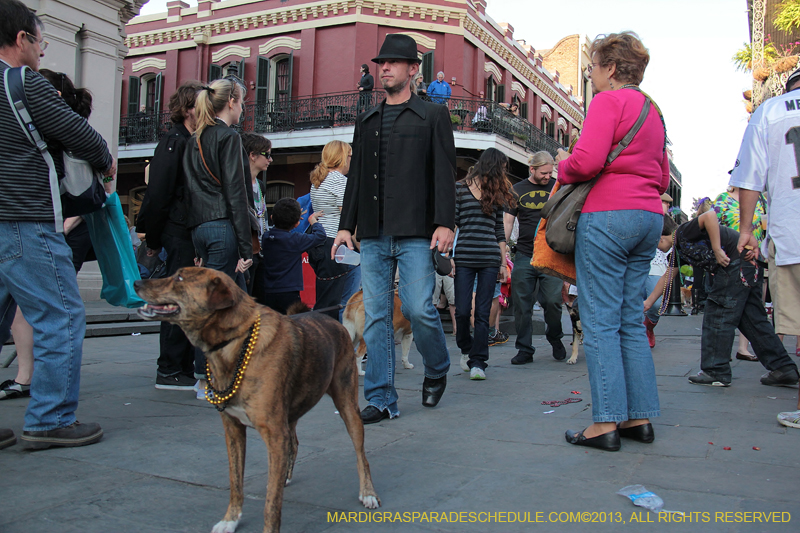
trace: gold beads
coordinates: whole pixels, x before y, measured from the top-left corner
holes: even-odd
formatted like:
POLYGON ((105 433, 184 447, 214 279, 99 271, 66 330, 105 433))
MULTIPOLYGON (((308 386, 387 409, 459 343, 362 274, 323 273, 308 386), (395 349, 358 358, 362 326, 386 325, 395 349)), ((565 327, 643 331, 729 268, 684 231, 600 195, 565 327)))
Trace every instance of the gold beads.
POLYGON ((207 360, 206 362, 206 370, 208 381, 208 387, 206 388, 205 397, 208 402, 216 406, 228 402, 238 391, 257 342, 260 330, 261 317, 258 315, 251 329, 249 341, 245 350, 241 355, 237 371, 229 388, 230 392, 222 396, 219 391, 213 387, 213 376, 207 360))

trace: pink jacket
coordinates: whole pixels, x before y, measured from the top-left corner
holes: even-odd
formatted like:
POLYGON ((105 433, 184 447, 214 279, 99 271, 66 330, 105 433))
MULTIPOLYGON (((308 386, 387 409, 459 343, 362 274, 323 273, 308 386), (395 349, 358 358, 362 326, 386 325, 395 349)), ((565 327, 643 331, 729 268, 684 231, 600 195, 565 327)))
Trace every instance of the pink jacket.
POLYGON ((664 128, 655 106, 651 103, 651 109, 644 124, 631 142, 610 165, 603 170, 607 156, 630 130, 638 118, 644 103, 644 96, 633 88, 598 93, 591 102, 580 138, 575 146, 572 155, 558 164, 558 181, 567 184, 589 181, 602 170, 602 175, 589 194, 582 212, 591 212, 625 210, 642 210, 659 213, 663 212, 660 196, 669 186, 669 159, 664 149, 664 128))

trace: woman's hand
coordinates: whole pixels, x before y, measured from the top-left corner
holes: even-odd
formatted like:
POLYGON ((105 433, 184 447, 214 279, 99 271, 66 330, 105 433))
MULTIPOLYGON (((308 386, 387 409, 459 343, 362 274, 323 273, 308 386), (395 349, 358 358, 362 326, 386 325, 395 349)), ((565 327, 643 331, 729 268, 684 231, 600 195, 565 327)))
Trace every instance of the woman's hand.
POLYGON ((644 301, 644 312, 645 312, 649 311, 652 306, 654 302, 652 301, 648 298, 648 299, 644 301))
POLYGON ((730 264, 730 260, 728 256, 727 256, 722 248, 718 248, 713 250, 715 255, 716 260, 719 265, 726 267, 730 264))
POLYGON ((254 260, 250 259, 244 259, 240 258, 238 261, 237 266, 235 270, 235 272, 239 272, 243 273, 252 266, 254 260))
POLYGON ((555 159, 556 163, 557 163, 570 157, 570 153, 560 148, 557 150, 557 154, 555 159))

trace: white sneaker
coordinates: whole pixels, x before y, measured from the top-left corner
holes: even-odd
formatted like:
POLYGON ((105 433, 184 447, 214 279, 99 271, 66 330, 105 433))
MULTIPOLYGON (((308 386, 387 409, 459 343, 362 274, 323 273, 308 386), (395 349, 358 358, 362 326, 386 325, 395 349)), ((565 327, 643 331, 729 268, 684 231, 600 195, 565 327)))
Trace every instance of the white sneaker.
POLYGON ((800 410, 796 411, 790 412, 782 412, 777 415, 777 419, 779 423, 787 427, 800 428, 800 410))
POLYGON ((470 372, 470 368, 468 365, 469 355, 467 354, 462 354, 461 356, 460 363, 461 369, 465 372, 470 372))
POLYGON ((206 380, 198 380, 195 386, 196 394, 196 399, 204 401, 206 400, 206 380))
POLYGON ((481 369, 477 367, 473 367, 470 371, 470 379, 473 380, 484 380, 486 379, 485 372, 481 369))

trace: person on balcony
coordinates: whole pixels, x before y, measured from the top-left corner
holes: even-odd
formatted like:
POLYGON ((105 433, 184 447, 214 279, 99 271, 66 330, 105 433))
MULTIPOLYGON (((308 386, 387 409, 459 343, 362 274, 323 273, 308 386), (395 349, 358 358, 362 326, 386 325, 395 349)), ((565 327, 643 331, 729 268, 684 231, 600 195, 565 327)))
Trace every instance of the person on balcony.
POLYGON ((444 80, 444 74, 441 70, 437 75, 437 79, 429 84, 427 89, 427 93, 432 102, 439 104, 447 104, 452 92, 451 86, 444 80))
POLYGON ((357 88, 360 93, 359 98, 359 113, 370 108, 372 105, 372 92, 374 88, 374 77, 370 74, 368 65, 363 63, 360 69, 361 77, 357 85, 357 88))

